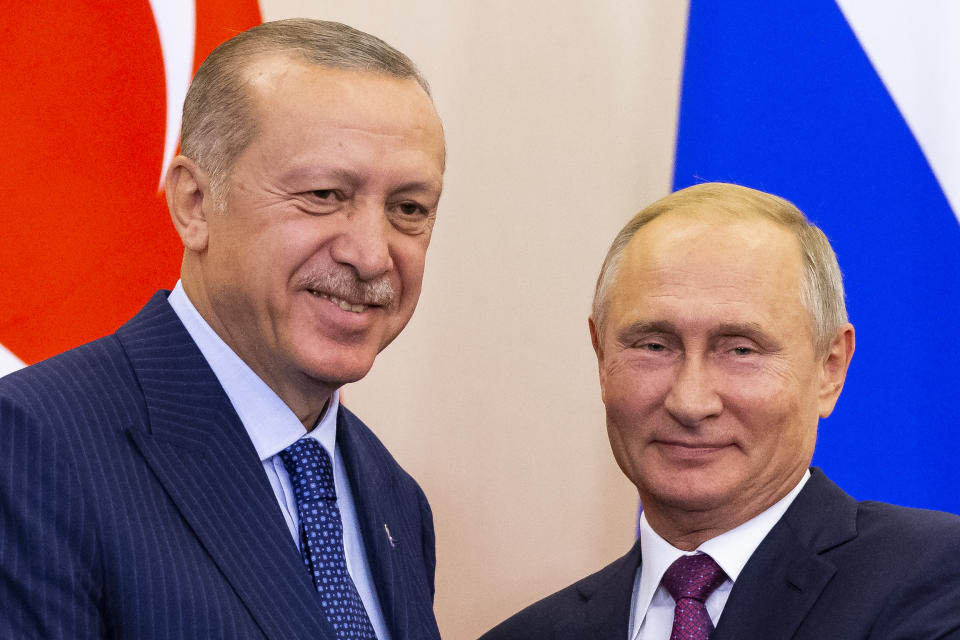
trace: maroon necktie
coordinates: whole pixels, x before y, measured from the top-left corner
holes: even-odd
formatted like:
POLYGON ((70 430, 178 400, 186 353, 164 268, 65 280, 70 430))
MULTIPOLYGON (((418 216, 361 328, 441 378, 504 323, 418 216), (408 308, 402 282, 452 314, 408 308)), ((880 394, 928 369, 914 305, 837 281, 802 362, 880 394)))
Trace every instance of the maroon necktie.
POLYGON ((661 582, 676 602, 672 631, 669 640, 708 640, 714 628, 705 606, 705 600, 726 578, 725 573, 709 555, 699 553, 695 555, 679 557, 666 571, 661 582))

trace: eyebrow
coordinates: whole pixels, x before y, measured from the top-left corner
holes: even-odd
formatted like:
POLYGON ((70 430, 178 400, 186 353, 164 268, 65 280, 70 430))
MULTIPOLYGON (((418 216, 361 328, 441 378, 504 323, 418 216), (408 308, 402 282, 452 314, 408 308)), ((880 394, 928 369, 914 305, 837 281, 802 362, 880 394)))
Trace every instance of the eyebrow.
MULTIPOLYGON (((776 343, 758 322, 738 322, 736 323, 724 323, 711 328, 708 333, 711 338, 735 336, 743 336, 772 347, 776 343)), ((641 336, 651 334, 664 334, 675 335, 679 333, 675 325, 668 321, 638 321, 624 327, 617 332, 617 341, 622 345, 628 345, 641 336)))
POLYGON ((676 326, 667 321, 638 321, 621 328, 617 333, 617 341, 622 345, 627 345, 633 342, 640 336, 653 333, 668 334, 677 334, 676 326))
POLYGON ((711 332, 711 338, 723 337, 742 336, 752 340, 765 350, 769 352, 780 352, 783 348, 783 343, 762 328, 760 324, 753 322, 746 322, 744 323, 738 323, 724 324, 714 328, 711 332))
MULTIPOLYGON (((319 178, 340 181, 353 187, 363 182, 363 178, 358 172, 340 167, 318 169, 308 168, 299 168, 290 172, 284 177, 288 180, 302 180, 319 178)), ((442 180, 416 180, 402 184, 397 188, 390 192, 396 194, 414 192, 439 193, 442 189, 442 180)))
POLYGON ((432 194, 439 194, 442 189, 442 182, 426 181, 413 181, 415 182, 405 183, 393 191, 394 194, 401 194, 411 192, 420 192, 432 194))
POLYGON ((767 334, 759 324, 755 322, 746 322, 742 323, 728 323, 719 325, 710 331, 710 335, 715 336, 726 336, 743 335, 749 337, 755 337, 769 339, 767 334))

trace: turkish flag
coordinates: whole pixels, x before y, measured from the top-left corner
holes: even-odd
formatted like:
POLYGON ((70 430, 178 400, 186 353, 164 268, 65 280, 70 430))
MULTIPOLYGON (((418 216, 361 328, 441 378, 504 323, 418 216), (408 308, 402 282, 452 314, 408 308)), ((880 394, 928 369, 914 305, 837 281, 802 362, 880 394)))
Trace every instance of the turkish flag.
POLYGON ((164 166, 176 151, 180 107, 191 74, 217 44, 261 21, 257 0, 201 0, 173 3, 165 0, 116 2, 74 0, 55 3, 18 3, 5 7, 0 27, 0 132, 0 212, 0 344, 16 357, 0 363, 0 375, 21 361, 29 364, 113 331, 142 305, 157 288, 172 286, 178 276, 182 247, 170 221, 160 186, 164 166))

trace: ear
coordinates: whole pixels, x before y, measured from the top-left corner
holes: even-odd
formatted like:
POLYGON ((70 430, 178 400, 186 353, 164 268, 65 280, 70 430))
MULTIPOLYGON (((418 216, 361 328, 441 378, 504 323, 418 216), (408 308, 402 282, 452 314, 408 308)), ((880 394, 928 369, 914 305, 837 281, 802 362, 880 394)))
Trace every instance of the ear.
POLYGON ((592 314, 588 319, 588 324, 592 345, 598 360, 598 367, 601 390, 602 397, 605 386, 605 378, 604 355, 602 341, 592 314))
POLYGON ((174 225, 186 250, 199 253, 206 249, 208 241, 207 216, 214 212, 214 199, 210 191, 209 178, 208 173, 192 160, 179 154, 173 160, 168 169, 165 180, 165 189, 168 208, 174 225))
POLYGON ((821 418, 826 418, 832 413, 843 387, 846 375, 855 347, 855 333, 852 324, 848 323, 838 331, 830 347, 821 364, 821 376, 819 396, 819 414, 821 418))

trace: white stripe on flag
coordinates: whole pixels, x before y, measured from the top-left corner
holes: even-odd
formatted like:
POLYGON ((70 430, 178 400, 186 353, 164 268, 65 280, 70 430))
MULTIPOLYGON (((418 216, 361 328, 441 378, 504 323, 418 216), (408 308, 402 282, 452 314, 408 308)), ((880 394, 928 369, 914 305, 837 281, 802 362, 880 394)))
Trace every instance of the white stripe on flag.
POLYGON ((960 75, 960 4, 951 0, 929 0, 918 2, 878 2, 874 0, 837 0, 840 8, 874 67, 913 133, 956 216, 960 220, 960 86, 957 80, 960 75))

